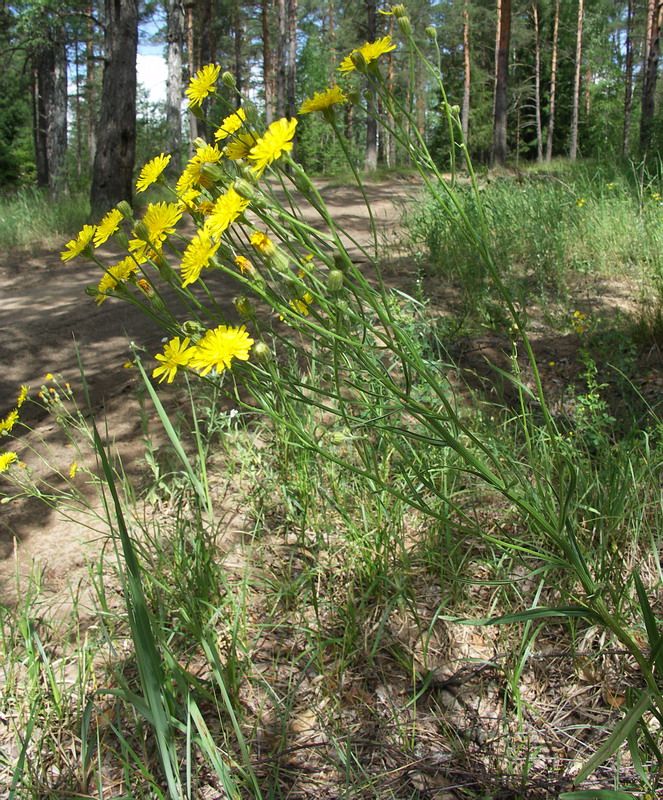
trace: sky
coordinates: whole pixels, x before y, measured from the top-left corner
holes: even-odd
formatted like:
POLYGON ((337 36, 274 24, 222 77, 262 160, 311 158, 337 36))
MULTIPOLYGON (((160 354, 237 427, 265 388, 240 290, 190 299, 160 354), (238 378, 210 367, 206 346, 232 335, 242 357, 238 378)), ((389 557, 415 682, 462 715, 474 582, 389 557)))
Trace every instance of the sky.
POLYGON ((137 76, 139 83, 143 85, 148 92, 150 102, 163 102, 166 98, 166 87, 167 67, 165 61, 160 53, 163 48, 145 47, 140 46, 137 58, 137 76))

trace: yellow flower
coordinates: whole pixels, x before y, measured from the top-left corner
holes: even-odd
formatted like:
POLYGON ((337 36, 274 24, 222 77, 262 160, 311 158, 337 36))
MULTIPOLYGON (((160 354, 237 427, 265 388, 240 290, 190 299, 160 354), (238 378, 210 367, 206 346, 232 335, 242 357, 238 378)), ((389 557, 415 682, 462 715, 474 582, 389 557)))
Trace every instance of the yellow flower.
POLYGON ((206 375, 213 369, 220 373, 231 366, 232 359, 247 361, 249 357, 249 352, 255 341, 248 335, 244 325, 238 328, 222 325, 207 331, 196 347, 194 355, 190 363, 192 367, 200 371, 202 375, 206 375))
POLYGON ((293 144, 292 140, 294 136, 297 123, 297 118, 288 119, 283 118, 272 123, 264 134, 251 149, 248 155, 249 160, 256 162, 252 170, 260 176, 267 166, 271 165, 276 160, 285 152, 292 150, 293 144))
POLYGON ((180 195, 178 201, 178 206, 183 212, 186 211, 192 213, 198 210, 194 201, 201 195, 200 191, 194 188, 189 188, 180 195))
POLYGON ((73 461, 69 468, 69 478, 74 479, 77 473, 78 469, 78 465, 76 461, 73 461))
POLYGON ((24 403, 28 396, 29 386, 25 385, 21 385, 19 393, 17 400, 17 408, 20 408, 24 403))
POLYGON ((272 255, 275 251, 275 247, 271 239, 264 233, 256 230, 250 237, 250 243, 257 251, 266 256, 272 255))
POLYGON ((6 472, 11 464, 17 462, 18 458, 17 454, 12 451, 7 451, 9 452, 0 453, 0 473, 6 472))
POLYGON ((65 244, 65 250, 61 252, 60 256, 62 261, 66 262, 82 254, 90 245, 93 239, 95 232, 95 226, 91 225, 84 225, 81 231, 77 234, 76 238, 71 240, 65 244))
POLYGON ((215 254, 219 247, 220 243, 213 240, 209 231, 205 229, 198 231, 186 249, 182 257, 181 268, 182 286, 186 286, 197 281, 201 273, 202 269, 207 267, 211 258, 215 254))
POLYGON ((144 165, 140 172, 139 177, 136 183, 136 188, 137 192, 143 192, 151 185, 156 182, 159 177, 168 165, 171 159, 171 154, 165 155, 162 153, 154 158, 144 165))
POLYGON ((352 51, 342 62, 337 69, 342 72, 349 72, 354 71, 356 67, 352 60, 353 53, 361 53, 366 63, 369 64, 377 59, 379 56, 396 49, 396 44, 392 43, 391 36, 388 35, 373 42, 367 42, 359 48, 352 51))
POLYGON ((239 269, 242 274, 252 274, 254 270, 253 266, 249 260, 245 257, 241 255, 237 255, 234 259, 234 263, 239 269))
POLYGON ((347 98, 343 93, 339 86, 336 85, 321 92, 316 92, 313 97, 305 100, 300 108, 299 113, 304 114, 319 111, 324 111, 330 108, 334 105, 346 102, 347 98))
POLYGON ((576 199, 576 205, 579 209, 580 208, 584 207, 586 203, 586 199, 581 197, 576 199))
POLYGON ((115 208, 109 211, 102 219, 97 226, 94 235, 94 248, 98 247, 107 241, 118 229, 123 216, 119 210, 115 208))
POLYGON ((220 237, 225 230, 232 224, 249 205, 249 201, 238 194, 235 189, 231 186, 227 191, 217 199, 209 216, 205 223, 205 227, 214 237, 220 237))
POLYGON ((199 185, 209 188, 213 182, 202 173, 203 168, 206 164, 217 163, 222 159, 222 153, 215 145, 205 145, 198 148, 195 154, 191 159, 185 168, 176 185, 176 193, 180 197, 197 185, 199 185))
POLYGON ((14 409, 6 415, 7 416, 0 420, 0 435, 11 432, 15 424, 19 418, 18 409, 14 409))
POLYGON ((190 347, 190 338, 187 337, 182 340, 178 337, 174 337, 165 345, 163 354, 156 354, 155 359, 163 363, 159 366, 155 367, 152 373, 153 378, 159 377, 159 384, 166 378, 168 383, 172 383, 179 367, 188 366, 194 353, 194 348, 190 347))
POLYGON ((211 93, 215 91, 215 84, 218 78, 220 71, 220 66, 215 64, 208 64, 200 69, 191 80, 189 86, 186 91, 186 94, 189 99, 189 107, 194 108, 201 105, 204 99, 211 93))
POLYGON ((97 293, 96 302, 99 304, 103 303, 107 298, 108 293, 115 289, 118 283, 126 281, 137 272, 138 267, 135 261, 131 256, 127 256, 119 263, 110 267, 101 279, 97 287, 97 293))
POLYGON ((54 379, 54 375, 50 372, 49 372, 44 376, 44 380, 49 381, 53 381, 54 379))
POLYGON ((220 126, 214 134, 216 140, 221 141, 234 133, 241 128, 246 120, 246 114, 244 108, 239 108, 230 115, 224 118, 220 126))
POLYGON ((233 141, 227 144, 224 149, 224 155, 231 160, 239 160, 248 156, 252 148, 256 143, 256 138, 250 133, 239 133, 233 141))
POLYGON ((303 316, 307 316, 309 313, 309 307, 304 298, 300 299, 294 299, 289 302, 290 307, 297 313, 303 316))
POLYGON ((146 258, 153 258, 161 252, 163 243, 169 235, 175 231, 175 226, 182 216, 182 211, 177 203, 160 202, 155 204, 149 204, 142 221, 147 231, 147 240, 138 237, 129 241, 129 251, 134 254, 138 260, 146 258))

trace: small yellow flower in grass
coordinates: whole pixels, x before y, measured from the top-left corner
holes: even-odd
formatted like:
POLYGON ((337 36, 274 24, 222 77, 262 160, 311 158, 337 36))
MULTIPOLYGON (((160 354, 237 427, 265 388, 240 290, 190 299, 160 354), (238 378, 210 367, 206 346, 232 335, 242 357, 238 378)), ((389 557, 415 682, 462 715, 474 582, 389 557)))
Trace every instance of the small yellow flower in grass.
POLYGON ((297 313, 303 316, 309 316, 309 307, 313 302, 313 298, 310 293, 306 292, 302 298, 294 299, 289 302, 290 307, 297 313))
POLYGON ((130 369, 134 367, 134 363, 132 361, 126 360, 122 365, 123 368, 126 369, 130 369))
POLYGON ((194 368, 200 371, 201 375, 206 375, 213 369, 220 373, 230 367, 233 359, 245 361, 249 359, 249 353, 254 341, 247 332, 245 326, 237 327, 230 327, 222 325, 212 330, 208 330, 195 348, 195 352, 190 364, 194 368))
POLYGON ((215 242, 208 230, 204 229, 198 231, 184 252, 181 263, 181 268, 182 286, 184 287, 197 281, 203 269, 209 266, 209 262, 220 246, 220 242, 215 242))
POLYGON ((77 473, 78 469, 78 465, 76 461, 73 461, 70 466, 69 469, 69 478, 74 479, 77 473))
POLYGON ((316 92, 313 97, 305 100, 300 108, 299 113, 304 114, 320 111, 324 112, 334 105, 344 103, 347 99, 340 88, 336 85, 321 92, 316 92))
POLYGON ((122 261, 115 265, 111 266, 101 279, 97 287, 97 293, 96 300, 97 304, 103 303, 107 298, 107 294, 116 288, 118 284, 126 281, 139 270, 135 261, 131 256, 127 256, 122 261))
POLYGON ((19 418, 18 409, 13 409, 2 419, 0 419, 0 435, 10 433, 15 425, 19 418))
POLYGON ((256 143, 256 139, 254 135, 250 133, 241 133, 236 136, 234 140, 226 145, 223 152, 226 157, 231 160, 239 160, 247 157, 256 143))
POLYGON ((145 164, 141 170, 139 177, 136 183, 136 188, 137 192, 143 192, 150 186, 155 183, 171 161, 171 154, 166 155, 162 153, 145 164))
POLYGON ((356 67, 352 59, 353 53, 361 53, 366 63, 369 64, 374 61, 380 56, 396 49, 396 45, 391 41, 391 36, 388 35, 373 42, 367 42, 359 48, 352 51, 339 65, 338 70, 342 72, 349 72, 354 71, 356 67))
POLYGON ((245 211, 249 204, 249 200, 242 197, 237 193, 232 185, 226 192, 217 199, 208 218, 205 223, 205 227, 214 237, 220 237, 227 228, 245 211))
POLYGON ((17 398, 17 408, 20 408, 24 403, 28 396, 29 390, 29 386, 25 385, 21 385, 18 397, 17 398))
POLYGON ((123 217, 122 213, 116 208, 109 211, 102 219, 97 226, 94 235, 94 248, 98 247, 107 241, 118 229, 123 217))
POLYGON ((216 131, 214 135, 217 141, 221 141, 234 133, 240 129, 246 120, 246 114, 244 108, 238 108, 235 112, 224 118, 220 126, 216 131))
POLYGON ((275 251, 275 246, 271 239, 264 233, 256 230, 250 237, 250 244, 259 252, 263 255, 268 256, 272 255, 275 251))
POLYGON ((254 162, 253 170, 257 175, 261 175, 267 167, 280 157, 283 153, 291 151, 293 147, 293 139, 297 123, 297 118, 288 119, 282 118, 272 123, 264 134, 251 149, 248 155, 248 159, 254 162))
POLYGON ((12 451, 7 451, 9 452, 0 453, 0 473, 6 472, 12 464, 18 462, 18 457, 16 453, 12 451))
POLYGON ((586 204, 586 199, 582 197, 576 199, 576 205, 579 209, 580 208, 584 207, 586 204))
POLYGON ((660 203, 662 199, 662 197, 661 193, 657 192, 652 192, 650 197, 653 202, 660 203))
POLYGON ((95 226, 91 225, 84 225, 81 231, 77 234, 76 238, 71 240, 65 244, 65 250, 60 253, 61 260, 65 262, 70 260, 80 255, 90 247, 95 233, 95 226))
POLYGON ((164 347, 164 352, 155 356, 156 360, 162 362, 160 366, 155 367, 152 373, 152 378, 159 378, 159 383, 162 383, 164 379, 167 379, 167 383, 172 383, 176 375, 179 368, 187 366, 190 362, 194 354, 194 348, 190 346, 190 338, 187 337, 182 340, 178 337, 173 337, 164 347))
POLYGON ((194 108, 200 106, 206 97, 211 93, 215 91, 215 84, 218 78, 220 71, 220 66, 215 64, 208 64, 200 69, 191 79, 189 86, 186 91, 186 94, 189 99, 189 107, 194 108))
POLYGON ((239 269, 242 274, 249 275, 253 273, 254 271, 253 265, 251 263, 247 258, 241 255, 237 255, 234 259, 234 263, 239 269))

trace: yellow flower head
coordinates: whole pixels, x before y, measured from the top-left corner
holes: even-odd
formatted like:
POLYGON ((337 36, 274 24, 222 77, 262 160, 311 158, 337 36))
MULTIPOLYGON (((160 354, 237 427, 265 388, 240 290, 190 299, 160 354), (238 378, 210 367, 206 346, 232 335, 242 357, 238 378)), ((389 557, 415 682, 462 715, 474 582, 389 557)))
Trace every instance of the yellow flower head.
POLYGON ((239 269, 242 274, 251 274, 254 270, 253 266, 249 260, 245 257, 241 255, 237 255, 234 259, 234 263, 239 269))
POLYGON ((29 386, 25 385, 21 385, 16 405, 18 409, 23 405, 28 396, 29 390, 29 386))
POLYGON ((151 185, 156 182, 159 177, 167 167, 171 159, 171 154, 165 155, 162 153, 151 160, 143 166, 139 175, 136 185, 137 192, 143 192, 151 185))
POLYGON ((149 204, 142 221, 147 231, 147 241, 140 237, 130 240, 129 249, 139 261, 146 258, 153 258, 161 252, 163 244, 169 234, 174 233, 176 224, 182 218, 182 211, 177 203, 160 202, 155 204, 149 204))
POLYGON ((155 359, 163 363, 155 368, 152 373, 152 378, 159 378, 159 384, 166 378, 168 383, 172 383, 176 375, 178 368, 188 366, 194 353, 194 348, 190 347, 190 338, 187 337, 182 340, 178 337, 174 337, 165 345, 163 354, 156 354, 155 359))
POLYGON ((205 98, 211 93, 215 91, 215 84, 218 78, 220 71, 220 66, 215 64, 208 64, 200 69, 191 80, 189 86, 186 91, 186 94, 189 99, 189 107, 194 108, 200 106, 205 98))
POLYGON ((11 432, 15 424, 19 418, 18 409, 13 409, 2 419, 0 419, 0 435, 5 434, 11 432))
POLYGON ((586 204, 586 199, 582 197, 576 199, 576 205, 579 209, 580 208, 584 207, 586 204))
POLYGON ((91 225, 84 225, 81 231, 77 234, 76 238, 71 240, 65 244, 65 250, 60 253, 61 260, 65 262, 70 260, 80 255, 87 250, 92 242, 95 232, 95 226, 91 225))
POLYGON ((244 108, 238 108, 235 112, 224 118, 220 126, 214 134, 216 140, 220 142, 240 129, 246 120, 246 114, 244 108))
POLYGON ((9 468, 11 464, 17 462, 18 458, 17 454, 12 451, 7 451, 9 452, 0 453, 0 473, 6 472, 9 468))
POLYGON ((178 206, 182 211, 192 213, 198 210, 194 201, 201 195, 200 191, 194 188, 189 188, 180 195, 178 201, 178 206))
POLYGON ((97 287, 96 303, 102 304, 107 298, 108 293, 115 289, 118 284, 126 281, 139 270, 136 262, 131 256, 127 256, 119 263, 110 267, 101 279, 97 287))
POLYGON ((275 246, 271 239, 264 233, 256 230, 250 237, 250 244, 259 252, 263 255, 268 256, 272 255, 275 251, 275 246))
POLYGON ((249 357, 249 352, 254 341, 248 334, 244 325, 238 328, 222 325, 212 330, 208 330, 195 348, 195 353, 190 363, 192 367, 200 371, 201 375, 207 375, 213 368, 218 374, 231 366, 232 359, 247 361, 249 357))
POLYGON ((182 286, 186 286, 197 281, 203 269, 209 266, 210 260, 219 248, 220 243, 213 240, 210 233, 205 228, 198 231, 186 249, 182 257, 181 268, 182 286))
POLYGON ((78 465, 76 461, 73 461, 70 466, 69 469, 69 478, 74 479, 77 473, 78 469, 78 465))
POLYGON ((299 113, 304 114, 319 111, 325 111, 334 105, 346 102, 347 98, 343 93, 339 86, 336 85, 321 92, 316 92, 313 97, 305 100, 300 108, 299 113))
POLYGON ((239 160, 247 157, 256 143, 256 139, 251 133, 245 132, 237 135, 234 140, 228 143, 225 147, 223 152, 226 157, 231 160, 239 160))
POLYGON ((392 37, 388 35, 373 42, 367 42, 359 48, 352 51, 342 62, 337 69, 342 72, 350 72, 355 70, 356 66, 352 59, 353 53, 361 53, 367 65, 374 61, 380 56, 397 48, 390 38, 392 37))
POLYGON ((198 185, 208 188, 212 185, 212 181, 204 175, 202 171, 204 166, 208 164, 218 163, 222 157, 221 151, 215 145, 205 145, 198 148, 195 154, 189 162, 177 182, 176 187, 176 193, 180 197, 193 188, 198 185))
POLYGON ((118 229, 123 216, 117 208, 113 208, 102 219, 97 226, 94 235, 94 248, 98 247, 107 241, 118 229))
POLYGON ((231 186, 226 192, 217 199, 208 218, 205 223, 205 227, 214 237, 220 237, 225 230, 230 226, 249 205, 249 201, 238 194, 235 189, 231 186))
POLYGON ((272 123, 264 134, 251 149, 248 155, 249 160, 254 161, 253 171, 259 175, 285 152, 292 150, 293 144, 292 140, 294 136, 297 123, 297 118, 288 119, 282 118, 272 123))

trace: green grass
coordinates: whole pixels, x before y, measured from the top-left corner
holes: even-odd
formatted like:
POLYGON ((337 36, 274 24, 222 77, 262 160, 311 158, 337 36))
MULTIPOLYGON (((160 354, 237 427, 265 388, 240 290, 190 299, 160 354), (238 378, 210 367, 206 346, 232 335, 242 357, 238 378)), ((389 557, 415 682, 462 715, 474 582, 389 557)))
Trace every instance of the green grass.
POLYGON ((73 236, 88 220, 89 212, 89 199, 82 195, 67 195, 53 200, 47 193, 34 189, 22 189, 13 194, 0 197, 0 247, 5 251, 12 250, 33 251, 44 248, 58 249, 67 237, 73 236))

